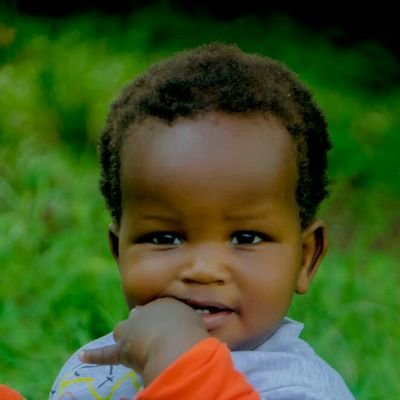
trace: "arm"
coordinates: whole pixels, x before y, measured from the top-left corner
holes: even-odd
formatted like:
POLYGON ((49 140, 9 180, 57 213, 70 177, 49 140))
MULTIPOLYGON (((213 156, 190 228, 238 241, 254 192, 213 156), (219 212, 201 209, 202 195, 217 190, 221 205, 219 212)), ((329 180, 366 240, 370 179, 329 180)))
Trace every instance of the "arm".
POLYGON ((182 356, 165 370, 148 386, 137 395, 136 400, 165 400, 169 399, 180 400, 202 400, 206 399, 213 400, 260 400, 259 396, 252 386, 248 383, 244 375, 234 369, 228 348, 218 340, 214 338, 209 338, 200 342, 182 356))

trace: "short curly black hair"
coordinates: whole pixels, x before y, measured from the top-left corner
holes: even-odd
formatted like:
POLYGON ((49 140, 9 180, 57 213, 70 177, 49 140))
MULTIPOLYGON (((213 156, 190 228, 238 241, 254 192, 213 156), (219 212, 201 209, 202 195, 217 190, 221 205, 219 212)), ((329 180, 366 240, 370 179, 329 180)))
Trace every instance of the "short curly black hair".
POLYGON ((258 114, 273 115, 279 118, 297 143, 299 177, 296 190, 296 195, 302 227, 306 227, 314 217, 321 202, 328 195, 327 154, 331 147, 326 120, 321 110, 314 101, 310 90, 305 87, 296 74, 280 61, 262 55, 245 53, 238 46, 214 42, 179 52, 167 59, 155 64, 125 87, 119 97, 113 102, 103 131, 100 137, 98 149, 101 166, 100 188, 115 224, 119 225, 122 213, 120 179, 120 152, 129 128, 149 117, 155 117, 171 124, 179 117, 191 118, 203 113, 215 111, 238 114, 258 114))

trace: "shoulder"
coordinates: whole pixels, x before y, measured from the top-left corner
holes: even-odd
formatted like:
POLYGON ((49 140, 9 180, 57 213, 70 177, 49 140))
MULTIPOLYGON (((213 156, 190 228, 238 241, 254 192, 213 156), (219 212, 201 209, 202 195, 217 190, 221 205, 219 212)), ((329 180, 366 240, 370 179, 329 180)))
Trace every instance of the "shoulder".
POLYGON ((269 399, 273 400, 294 398, 308 400, 318 399, 331 400, 354 400, 341 376, 337 372, 315 353, 311 346, 299 337, 303 328, 302 324, 286 318, 280 327, 267 341, 257 348, 251 351, 245 351, 233 352, 232 355, 236 368, 244 373, 252 385, 262 394, 267 394, 269 399))
POLYGON ((89 400, 102 398, 113 399, 119 399, 125 397, 130 398, 139 391, 142 386, 141 378, 132 370, 120 365, 115 366, 102 366, 82 363, 79 358, 79 354, 82 350, 100 347, 110 345, 115 343, 112 334, 110 333, 85 345, 74 353, 66 362, 59 373, 53 385, 50 393, 49 400, 58 400, 68 398, 76 398, 82 400, 89 400))

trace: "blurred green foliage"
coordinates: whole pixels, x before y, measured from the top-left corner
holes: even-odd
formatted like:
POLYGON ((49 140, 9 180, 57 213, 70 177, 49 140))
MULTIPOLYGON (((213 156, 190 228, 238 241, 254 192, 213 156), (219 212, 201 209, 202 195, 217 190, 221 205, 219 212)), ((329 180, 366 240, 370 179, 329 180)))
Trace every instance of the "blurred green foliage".
POLYGON ((62 19, 33 18, 2 10, 0 20, 0 250, 1 277, 0 284, 0 381, 16 387, 32 400, 45 400, 55 377, 66 358, 82 344, 109 331, 126 313, 119 285, 117 270, 107 248, 106 230, 109 219, 97 187, 96 141, 111 101, 123 86, 151 63, 179 50, 213 40, 236 43, 245 50, 269 55, 285 61, 314 92, 329 121, 334 147, 331 157, 332 195, 320 211, 330 225, 331 249, 310 293, 296 299, 290 315, 306 323, 305 336, 323 357, 341 372, 358 399, 397 399, 400 392, 398 360, 400 356, 400 277, 397 266, 400 253, 397 243, 400 232, 400 170, 398 163, 400 112, 400 88, 398 84, 398 65, 394 56, 374 43, 362 43, 351 48, 338 48, 329 39, 296 24, 284 15, 239 18, 228 22, 214 21, 202 16, 190 17, 173 12, 166 5, 157 5, 120 18, 93 13, 62 19))

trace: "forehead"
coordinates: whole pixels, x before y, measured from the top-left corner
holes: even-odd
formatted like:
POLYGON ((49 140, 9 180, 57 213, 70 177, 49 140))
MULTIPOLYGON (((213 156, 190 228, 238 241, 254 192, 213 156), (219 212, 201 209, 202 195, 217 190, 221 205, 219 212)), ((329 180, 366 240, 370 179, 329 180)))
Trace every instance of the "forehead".
POLYGON ((173 186, 178 185, 194 188, 193 181, 197 181, 198 190, 211 190, 231 192, 235 190, 257 189, 260 185, 273 191, 282 193, 293 192, 297 181, 296 146, 291 136, 276 117, 261 115, 240 115, 215 112, 201 115, 194 118, 181 118, 170 125, 160 120, 149 118, 132 128, 121 151, 121 180, 123 189, 135 190, 129 194, 134 195, 137 191, 154 188, 163 183, 173 186))

